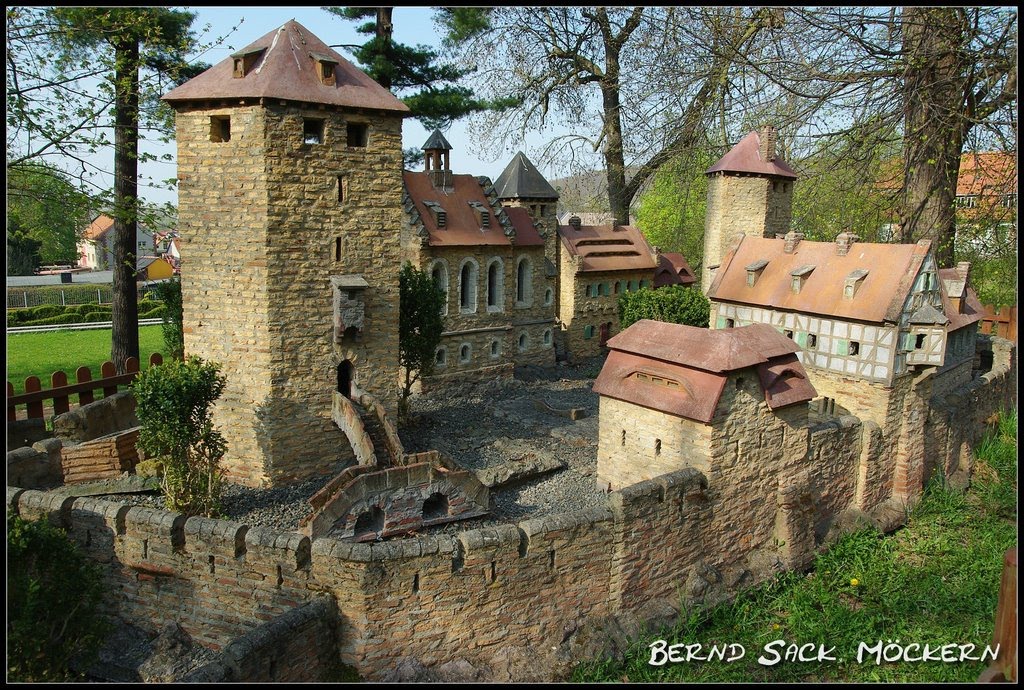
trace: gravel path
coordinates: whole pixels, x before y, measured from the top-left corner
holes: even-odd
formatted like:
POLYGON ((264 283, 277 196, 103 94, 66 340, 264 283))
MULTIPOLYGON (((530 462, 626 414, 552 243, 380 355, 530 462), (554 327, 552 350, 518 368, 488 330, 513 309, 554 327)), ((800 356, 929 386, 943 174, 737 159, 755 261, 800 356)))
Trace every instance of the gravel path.
MULTIPOLYGON (((408 452, 438 449, 468 469, 481 469, 517 459, 529 454, 549 454, 567 463, 566 469, 516 485, 492 490, 492 513, 487 517, 452 523, 432 530, 448 533, 603 505, 604 494, 596 488, 594 474, 596 468, 598 417, 598 397, 591 390, 594 377, 601 368, 600 358, 569 367, 563 366, 548 369, 524 368, 517 371, 516 379, 492 382, 450 393, 419 397, 412 401, 413 418, 399 432, 408 452), (557 409, 582 408, 587 416, 576 421, 538 409, 538 399, 557 409)), ((254 489, 226 483, 222 503, 224 520, 296 532, 300 520, 309 513, 308 499, 328 482, 331 477, 322 475, 294 485, 265 489, 254 489)), ((163 509, 163 499, 157 495, 128 494, 108 497, 119 502, 163 509)))

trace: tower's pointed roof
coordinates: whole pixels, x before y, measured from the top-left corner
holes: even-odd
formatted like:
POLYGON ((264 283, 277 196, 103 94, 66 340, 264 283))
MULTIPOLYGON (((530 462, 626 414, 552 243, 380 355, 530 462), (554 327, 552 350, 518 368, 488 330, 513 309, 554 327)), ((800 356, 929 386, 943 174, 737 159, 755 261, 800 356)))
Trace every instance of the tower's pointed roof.
POLYGON ((390 111, 403 114, 409 114, 409 108, 387 90, 332 49, 298 22, 291 20, 163 96, 172 106, 185 101, 249 98, 265 98, 390 111), (323 84, 317 69, 317 61, 334 63, 334 84, 323 84), (254 60, 244 76, 234 77, 234 58, 247 55, 254 60))
POLYGON ((532 163, 522 152, 518 152, 512 160, 500 175, 494 185, 498 198, 503 199, 524 198, 557 200, 559 195, 532 163))
POLYGON ((438 129, 435 129, 426 142, 422 147, 423 151, 432 150, 452 150, 452 146, 438 129))
POLYGON ((717 172, 727 172, 750 173, 796 179, 798 174, 781 158, 766 159, 763 155, 762 133, 754 131, 744 137, 718 161, 704 173, 709 174, 717 172))

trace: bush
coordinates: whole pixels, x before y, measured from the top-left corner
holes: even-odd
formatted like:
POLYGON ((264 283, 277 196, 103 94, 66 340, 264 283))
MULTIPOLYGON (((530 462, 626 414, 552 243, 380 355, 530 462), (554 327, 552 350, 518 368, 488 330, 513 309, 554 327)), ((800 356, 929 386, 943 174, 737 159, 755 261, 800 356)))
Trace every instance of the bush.
POLYGON ((192 356, 185 361, 172 360, 150 368, 136 377, 130 388, 137 402, 136 413, 141 426, 138 444, 148 458, 161 460, 165 468, 161 484, 168 508, 189 515, 215 516, 219 511, 222 473, 218 465, 227 447, 221 434, 213 429, 210 408, 223 391, 225 380, 216 364, 192 356))
POLYGON ((708 299, 697 288, 687 288, 676 285, 656 289, 644 288, 634 292, 621 293, 618 304, 621 328, 625 329, 637 321, 647 319, 705 328, 709 326, 710 306, 708 299))
POLYGON ((8 619, 7 623, 8 681, 37 682, 71 680, 76 676, 68 667, 73 660, 80 666, 86 666, 94 659, 109 628, 107 621, 99 615, 103 588, 100 568, 86 558, 61 530, 44 520, 29 522, 8 512, 7 523, 7 587, 8 619))
POLYGON ((172 279, 158 283, 150 290, 162 303, 164 308, 158 315, 164 320, 162 325, 165 348, 170 358, 181 359, 184 355, 183 332, 183 311, 181 285, 179 279, 172 279))

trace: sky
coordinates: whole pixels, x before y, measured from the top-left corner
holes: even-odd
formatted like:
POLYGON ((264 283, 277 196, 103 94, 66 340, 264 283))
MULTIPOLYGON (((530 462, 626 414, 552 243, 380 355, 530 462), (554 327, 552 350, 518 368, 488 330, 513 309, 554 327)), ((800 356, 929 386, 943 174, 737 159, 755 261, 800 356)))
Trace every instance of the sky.
MULTIPOLYGON (((213 65, 227 58, 230 54, 293 19, 304 26, 330 46, 365 43, 366 37, 355 30, 357 23, 332 16, 318 7, 186 7, 198 15, 192 26, 199 32, 209 25, 209 29, 202 40, 207 44, 216 37, 229 36, 222 44, 197 56, 201 60, 213 65)), ((456 173, 496 178, 519 149, 523 150, 539 168, 541 173, 553 178, 559 176, 546 169, 533 154, 546 142, 537 134, 518 145, 502 152, 484 152, 467 130, 467 122, 462 120, 443 133, 453 148, 450 165, 456 173), (489 157, 498 153, 497 159, 489 157)), ((440 39, 434 31, 433 12, 429 7, 395 7, 393 18, 395 39, 401 43, 439 48, 440 39)), ((403 148, 420 148, 430 135, 416 120, 406 119, 403 125, 403 148)), ((172 161, 140 164, 140 176, 148 176, 155 180, 165 180, 176 176, 176 163, 172 161)), ((155 203, 176 202, 178 193, 142 186, 139 193, 146 201, 155 203)), ((150 145, 146 149, 159 155, 176 153, 175 145, 150 145)), ((345 58, 355 62, 350 53, 342 48, 334 48, 345 58)), ((108 162, 104 167, 112 168, 112 152, 108 162)))

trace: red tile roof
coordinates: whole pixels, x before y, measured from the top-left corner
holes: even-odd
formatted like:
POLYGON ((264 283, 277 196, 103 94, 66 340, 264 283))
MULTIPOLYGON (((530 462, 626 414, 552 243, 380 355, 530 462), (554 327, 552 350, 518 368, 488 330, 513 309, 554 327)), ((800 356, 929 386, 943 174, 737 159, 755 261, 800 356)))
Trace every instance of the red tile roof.
POLYGON ((938 269, 938 276, 943 285, 941 292, 943 310, 949 321, 947 331, 952 332, 981 320, 984 314, 984 310, 974 290, 967 286, 965 281, 954 268, 938 269), (961 300, 961 309, 959 310, 953 306, 952 298, 959 296, 961 300), (947 287, 954 287, 954 295, 947 294, 947 287))
POLYGON ((655 288, 664 286, 677 285, 689 286, 694 284, 698 281, 685 257, 680 253, 662 253, 659 257, 659 261, 653 284, 655 288))
POLYGON ((251 43, 236 55, 262 49, 262 53, 245 76, 236 79, 233 75, 234 57, 229 57, 165 95, 162 99, 173 104, 197 100, 248 98, 271 98, 302 102, 381 110, 408 116, 409 108, 384 88, 329 47, 302 25, 292 20, 251 43), (336 60, 334 85, 325 85, 318 75, 314 54, 336 60))
POLYGON ((998 195, 1016 192, 1017 186, 1017 171, 1015 157, 1001 152, 972 152, 961 155, 957 187, 957 196, 984 195, 998 195))
POLYGON ((765 323, 733 329, 709 330, 642 319, 608 341, 610 352, 593 388, 596 393, 674 415, 707 423, 712 420, 727 379, 731 372, 755 366, 768 405, 773 409, 810 400, 818 396, 796 356, 797 345, 765 323))
POLYGON ((100 214, 95 218, 85 230, 83 234, 83 239, 90 240, 94 240, 98 239, 113 228, 114 222, 113 218, 105 214, 100 214))
POLYGON ((515 246, 544 246, 544 239, 539 235, 538 231, 527 209, 520 207, 505 207, 504 211, 511 222, 516 231, 515 240, 515 246))
POLYGON ((750 173, 796 179, 798 174, 780 157, 770 161, 762 159, 761 152, 761 133, 751 132, 738 142, 729 152, 707 170, 706 174, 718 172, 727 172, 750 173))
POLYGON ((404 171, 403 176, 406 190, 421 218, 423 225, 429 236, 429 246, 508 246, 512 243, 505 233, 505 228, 494 212, 477 178, 470 175, 452 175, 452 191, 445 192, 435 188, 428 173, 404 171), (490 214, 490 227, 483 229, 470 202, 481 204, 490 214), (434 214, 425 202, 439 204, 446 214, 446 225, 438 228, 434 214))
POLYGON ((708 291, 709 299, 876 323, 897 321, 919 269, 930 248, 930 241, 924 240, 914 244, 853 243, 846 256, 837 255, 835 243, 801 240, 792 254, 784 253, 785 240, 745 236, 724 258, 708 291), (846 276, 858 270, 867 271, 853 299, 843 299, 846 276), (813 267, 798 294, 791 291, 792 272, 808 266, 813 267), (747 285, 747 266, 763 260, 768 261, 752 288, 747 285))
POLYGON ((618 225, 589 226, 581 225, 578 229, 570 225, 558 226, 558 233, 563 244, 572 256, 581 256, 582 260, 581 272, 590 272, 625 270, 654 270, 657 265, 653 250, 637 227, 618 225))

